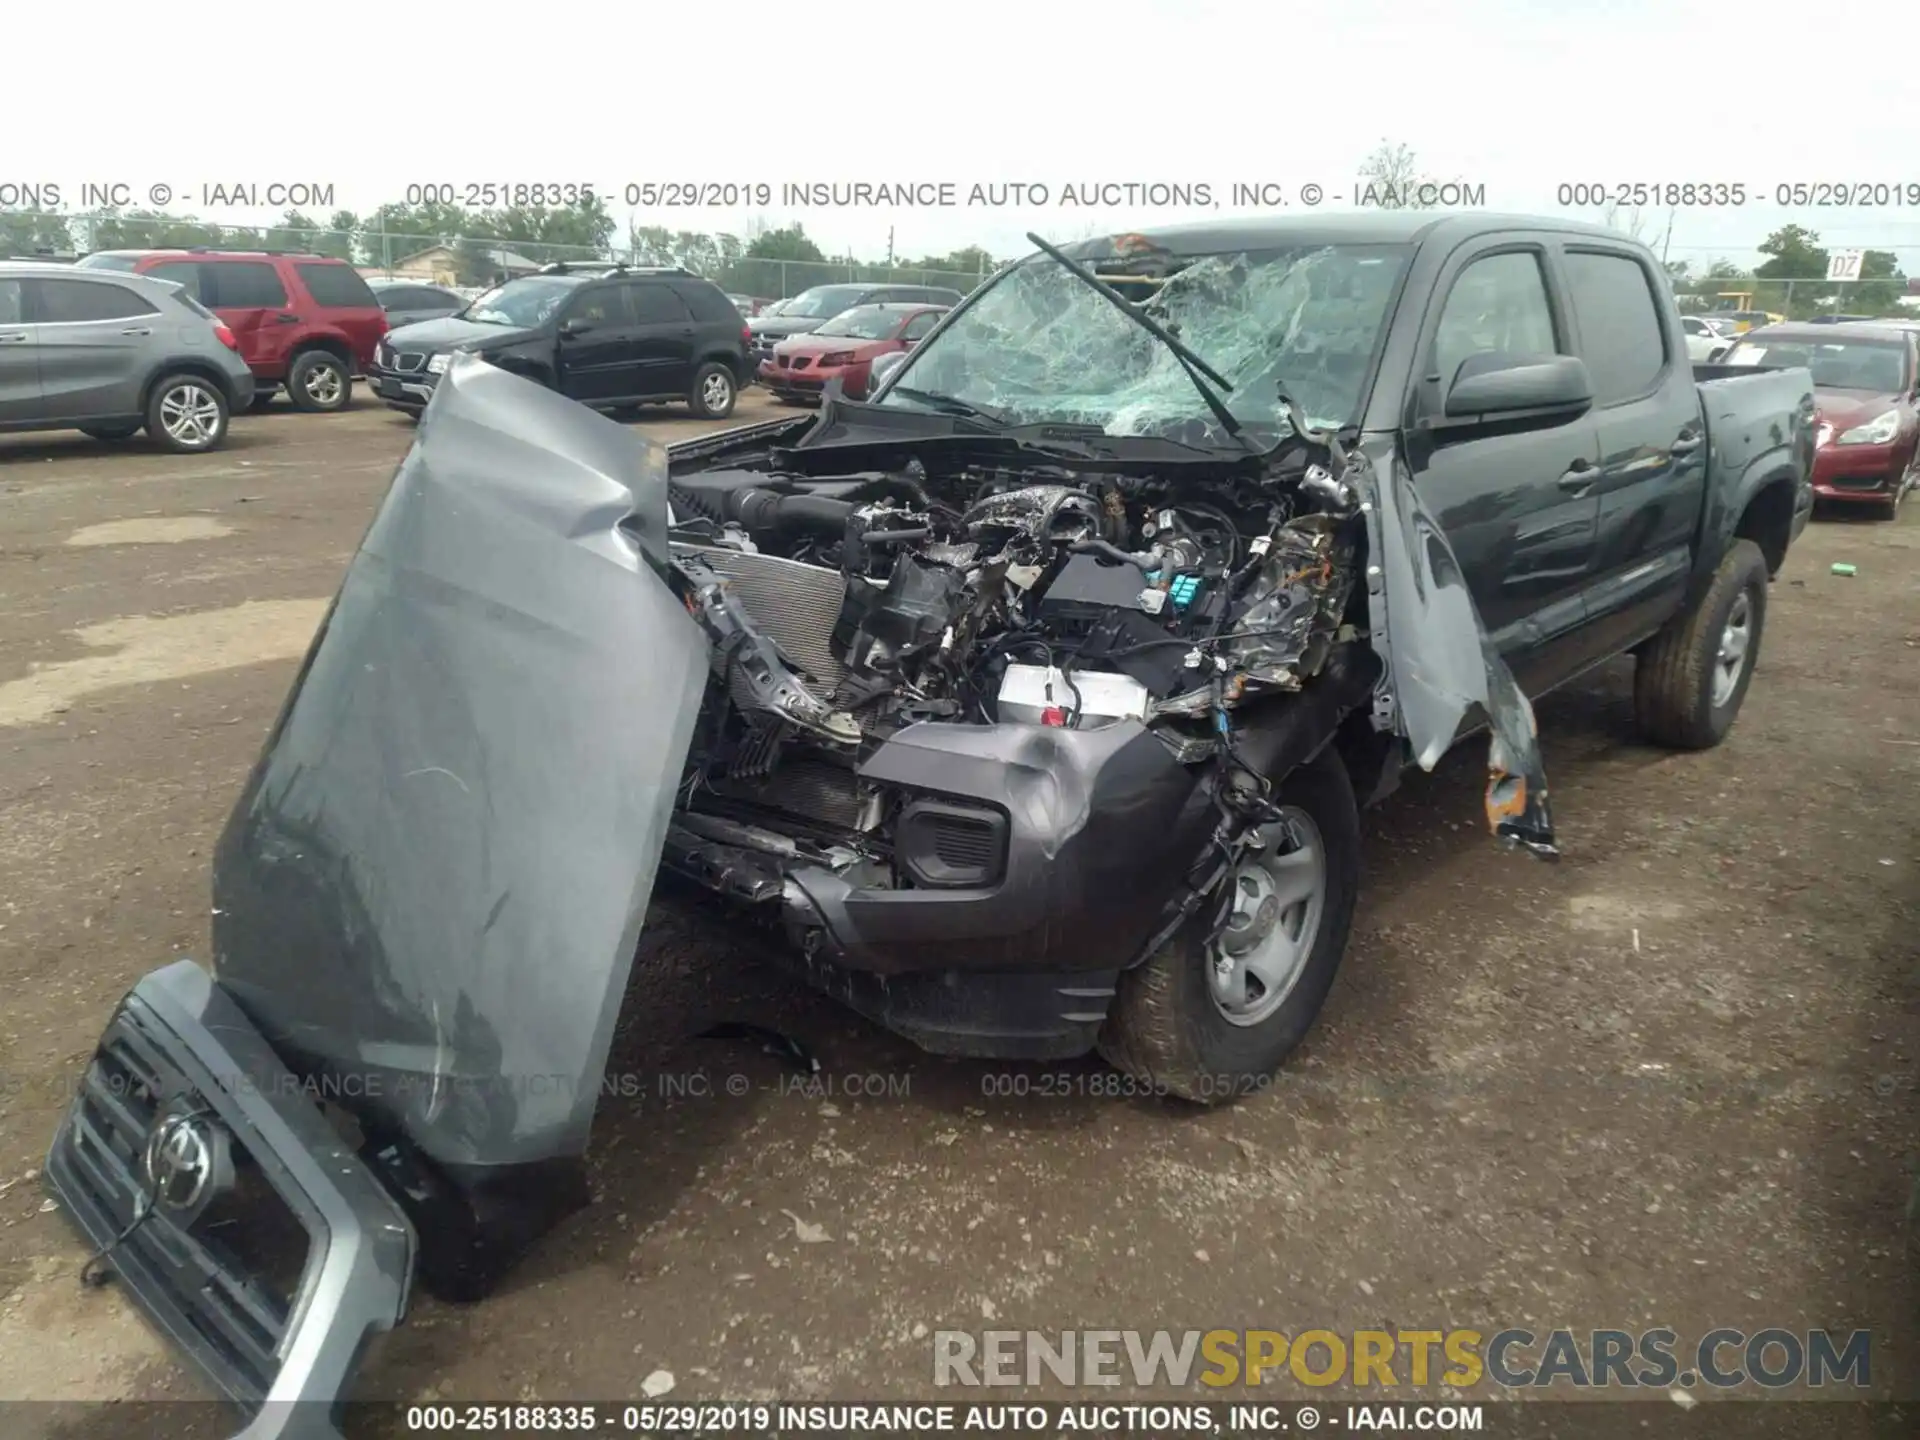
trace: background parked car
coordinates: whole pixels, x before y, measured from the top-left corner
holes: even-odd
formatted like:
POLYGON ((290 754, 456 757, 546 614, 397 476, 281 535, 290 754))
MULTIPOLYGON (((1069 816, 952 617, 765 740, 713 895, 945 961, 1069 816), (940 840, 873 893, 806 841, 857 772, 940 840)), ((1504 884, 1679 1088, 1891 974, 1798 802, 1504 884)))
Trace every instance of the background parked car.
POLYGON ((231 330, 175 284, 131 275, 90 272, 65 264, 0 263, 0 431, 77 429, 99 440, 126 440, 142 429, 163 449, 198 453, 219 447, 226 437, 231 410, 249 405, 256 385, 231 330))
POLYGON ((777 343, 772 358, 761 365, 758 378, 777 396, 789 402, 817 398, 829 380, 840 378, 847 396, 858 399, 868 392, 872 363, 885 354, 907 351, 927 336, 950 307, 879 304, 854 307, 829 320, 813 331, 777 343))
POLYGON ((1906 493, 1920 482, 1920 333, 1902 327, 1871 324, 1817 325, 1802 323, 1766 327, 1743 334, 1725 357, 1728 364, 1771 367, 1804 365, 1812 371, 1818 415, 1812 482, 1815 496, 1822 501, 1874 505, 1885 518, 1894 518, 1906 493))
POLYGON ((876 304, 957 305, 963 297, 958 291, 942 287, 910 285, 845 283, 812 287, 789 301, 777 317, 763 315, 750 322, 753 356, 756 366, 772 357, 774 346, 781 340, 812 330, 854 306, 876 304))
POLYGON ((1709 363, 1720 358, 1733 341, 1732 331, 1723 332, 1711 317, 1683 314, 1680 319, 1690 362, 1697 363, 1709 363))
POLYGON ((231 329, 256 380, 255 399, 261 403, 284 386, 297 409, 336 412, 351 403, 351 378, 371 363, 374 347, 389 327, 385 311, 361 275, 344 260, 314 255, 193 249, 95 252, 76 262, 77 267, 144 274, 180 284, 190 296, 216 313, 231 329))
POLYGON ((723 418, 732 412, 739 388, 749 376, 745 322, 722 290, 685 270, 565 265, 509 281, 480 296, 459 315, 397 328, 380 345, 369 373, 376 393, 393 409, 418 416, 430 401, 439 378, 456 353, 474 353, 600 410, 682 399, 702 418, 723 418))
POLYGON ((466 307, 470 299, 449 288, 404 278, 369 278, 367 284, 386 313, 390 328, 455 314, 466 307))

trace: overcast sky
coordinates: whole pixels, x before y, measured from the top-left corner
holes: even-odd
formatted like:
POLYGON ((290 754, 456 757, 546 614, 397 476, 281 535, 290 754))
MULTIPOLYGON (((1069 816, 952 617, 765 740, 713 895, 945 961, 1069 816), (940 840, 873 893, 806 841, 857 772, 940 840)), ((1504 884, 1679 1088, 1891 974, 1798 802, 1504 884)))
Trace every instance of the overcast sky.
MULTIPOLYGON (((1060 239, 1197 215, 1194 209, 1065 207, 1063 188, 1151 182, 1210 188, 1211 213, 1232 214, 1235 183, 1276 186, 1297 206, 1304 186, 1320 185, 1325 208, 1351 205, 1356 168, 1383 138, 1410 144, 1426 170, 1481 185, 1491 209, 1560 213, 1559 184, 1714 182, 1746 186, 1745 207, 1680 209, 1672 218, 1672 256, 1746 260, 1765 233, 1794 219, 1834 246, 1897 248, 1908 273, 1920 268, 1920 206, 1783 209, 1774 188, 1797 182, 1920 182, 1920 108, 1905 89, 1864 78, 1836 115, 1831 68, 1791 79, 1810 11, 1763 4, 1461 0, 1440 8, 1357 0, 1311 8, 1190 0, 1113 0, 1098 5, 980 0, 914 15, 896 5, 760 3, 675 7, 577 0, 555 7, 258 7, 240 24, 196 24, 114 0, 94 0, 82 40, 71 11, 33 4, 8 17, 9 52, 43 62, 8 67, 0 187, 57 183, 71 206, 83 182, 127 184, 137 206, 159 185, 173 190, 172 209, 245 224, 274 213, 197 204, 205 184, 308 182, 333 186, 334 206, 365 211, 419 183, 585 182, 608 193, 624 221, 626 185, 770 186, 773 204, 641 211, 638 223, 723 232, 799 220, 829 253, 897 254, 917 256, 979 243, 1000 256, 1025 251, 1030 228, 1060 239), (782 206, 786 183, 950 182, 958 203, 942 207, 782 206), (1045 185, 1045 206, 965 204, 973 185, 1045 185)), ((1643 220, 1657 249, 1668 231, 1663 206, 1643 220)))

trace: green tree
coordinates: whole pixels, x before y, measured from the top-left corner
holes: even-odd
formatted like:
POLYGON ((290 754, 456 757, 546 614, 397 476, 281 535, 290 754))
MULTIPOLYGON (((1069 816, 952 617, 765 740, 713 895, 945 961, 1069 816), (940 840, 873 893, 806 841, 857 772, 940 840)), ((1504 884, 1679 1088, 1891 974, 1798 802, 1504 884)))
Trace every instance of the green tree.
POLYGON ((826 256, 798 222, 790 226, 765 231, 753 238, 746 248, 744 257, 749 259, 821 263, 826 260, 826 256))
POLYGON ((1857 283, 1839 286, 1838 308, 1845 311, 1878 316, 1900 313, 1899 299, 1906 292, 1906 280, 1900 268, 1897 255, 1893 251, 1867 250, 1862 257, 1861 278, 1857 283))
POLYGON ((318 253, 350 261, 356 259, 355 244, 361 221, 354 212, 345 209, 334 212, 328 219, 327 228, 316 240, 314 248, 318 253))
POLYGON ((89 222, 88 248, 92 250, 159 248, 218 247, 228 243, 229 234, 240 237, 242 243, 254 233, 242 226, 229 230, 191 215, 179 216, 153 210, 134 209, 123 212, 113 210, 103 211, 89 222))
POLYGON ((1757 248, 1769 258, 1755 268, 1755 279, 1766 283, 1756 285, 1755 307, 1787 315, 1791 318, 1805 318, 1819 311, 1821 297, 1829 291, 1825 281, 1830 252, 1819 244, 1819 234, 1797 224, 1789 224, 1768 235, 1757 248))
POLYGON ((0 211, 0 255, 31 255, 43 252, 64 253, 74 250, 74 241, 66 219, 59 215, 13 211, 0 211))
POLYGON ((294 208, 284 211, 278 222, 266 231, 264 249, 301 252, 312 250, 321 226, 310 217, 294 208))

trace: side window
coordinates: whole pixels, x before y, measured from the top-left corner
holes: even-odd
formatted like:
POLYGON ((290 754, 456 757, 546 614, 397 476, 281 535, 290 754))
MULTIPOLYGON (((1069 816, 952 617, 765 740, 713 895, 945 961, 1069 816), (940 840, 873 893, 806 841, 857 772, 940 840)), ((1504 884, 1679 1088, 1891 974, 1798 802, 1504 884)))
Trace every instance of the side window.
POLYGON ((0 324, 15 324, 21 322, 23 317, 22 290, 22 281, 10 279, 0 279, 0 324))
POLYGON ((1531 252, 1510 252, 1488 256, 1470 263, 1455 279, 1438 324, 1434 345, 1434 367, 1444 386, 1450 386, 1461 364, 1474 354, 1501 352, 1516 355, 1550 355, 1558 353, 1552 311, 1538 256, 1531 252))
POLYGON ((916 316, 910 320, 902 333, 902 339, 908 341, 916 341, 925 337, 931 330, 941 317, 938 313, 929 312, 916 316))
POLYGON ((698 281, 676 281, 670 286, 691 311, 695 318, 705 323, 738 323, 741 317, 740 312, 726 295, 714 285, 698 281))
POLYGON ((225 261, 204 266, 203 285, 212 289, 211 299, 203 294, 201 298, 217 308, 281 308, 287 306, 288 298, 278 275, 270 263, 258 261, 225 261))
POLYGON ((359 273, 347 264, 327 264, 308 262, 294 265, 300 280, 316 303, 324 307, 343 308, 372 308, 378 305, 378 300, 359 273))
POLYGON ((622 326, 631 323, 619 286, 604 285, 587 289, 573 297, 564 314, 565 321, 584 321, 599 326, 622 326))
POLYGON ((124 320, 157 313, 157 309, 128 288, 117 284, 55 279, 33 280, 36 319, 42 323, 76 323, 124 320))
POLYGON ((1705 325, 1700 321, 1692 317, 1683 316, 1681 322, 1683 328, 1688 335, 1702 336, 1707 333, 1705 325))
POLYGON ((144 273, 156 279, 172 282, 181 285, 188 296, 203 304, 215 303, 208 294, 203 292, 201 267, 196 262, 173 261, 156 264, 144 273))
POLYGON ((1578 322, 1582 354, 1593 379, 1596 406, 1604 406, 1642 397, 1656 386, 1667 362, 1666 344, 1650 275, 1642 263, 1629 255, 1570 250, 1565 257, 1573 307, 1578 322))
POLYGON ((629 293, 636 323, 643 325, 689 321, 692 317, 685 304, 668 284, 656 283, 631 283, 624 287, 629 293))

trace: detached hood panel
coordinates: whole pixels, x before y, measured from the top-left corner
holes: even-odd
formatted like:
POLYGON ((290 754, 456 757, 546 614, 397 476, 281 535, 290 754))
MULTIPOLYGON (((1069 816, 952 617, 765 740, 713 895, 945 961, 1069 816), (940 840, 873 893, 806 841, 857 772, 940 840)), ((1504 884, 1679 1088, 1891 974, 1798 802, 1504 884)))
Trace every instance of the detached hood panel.
POLYGON ((653 567, 665 562, 666 452, 585 408, 472 358, 451 366, 348 574, 222 838, 215 858, 213 943, 216 974, 292 1065, 331 1081, 333 1094, 363 1115, 392 1123, 443 1164, 517 1164, 570 1155, 583 1149, 708 668, 708 641, 653 567))

